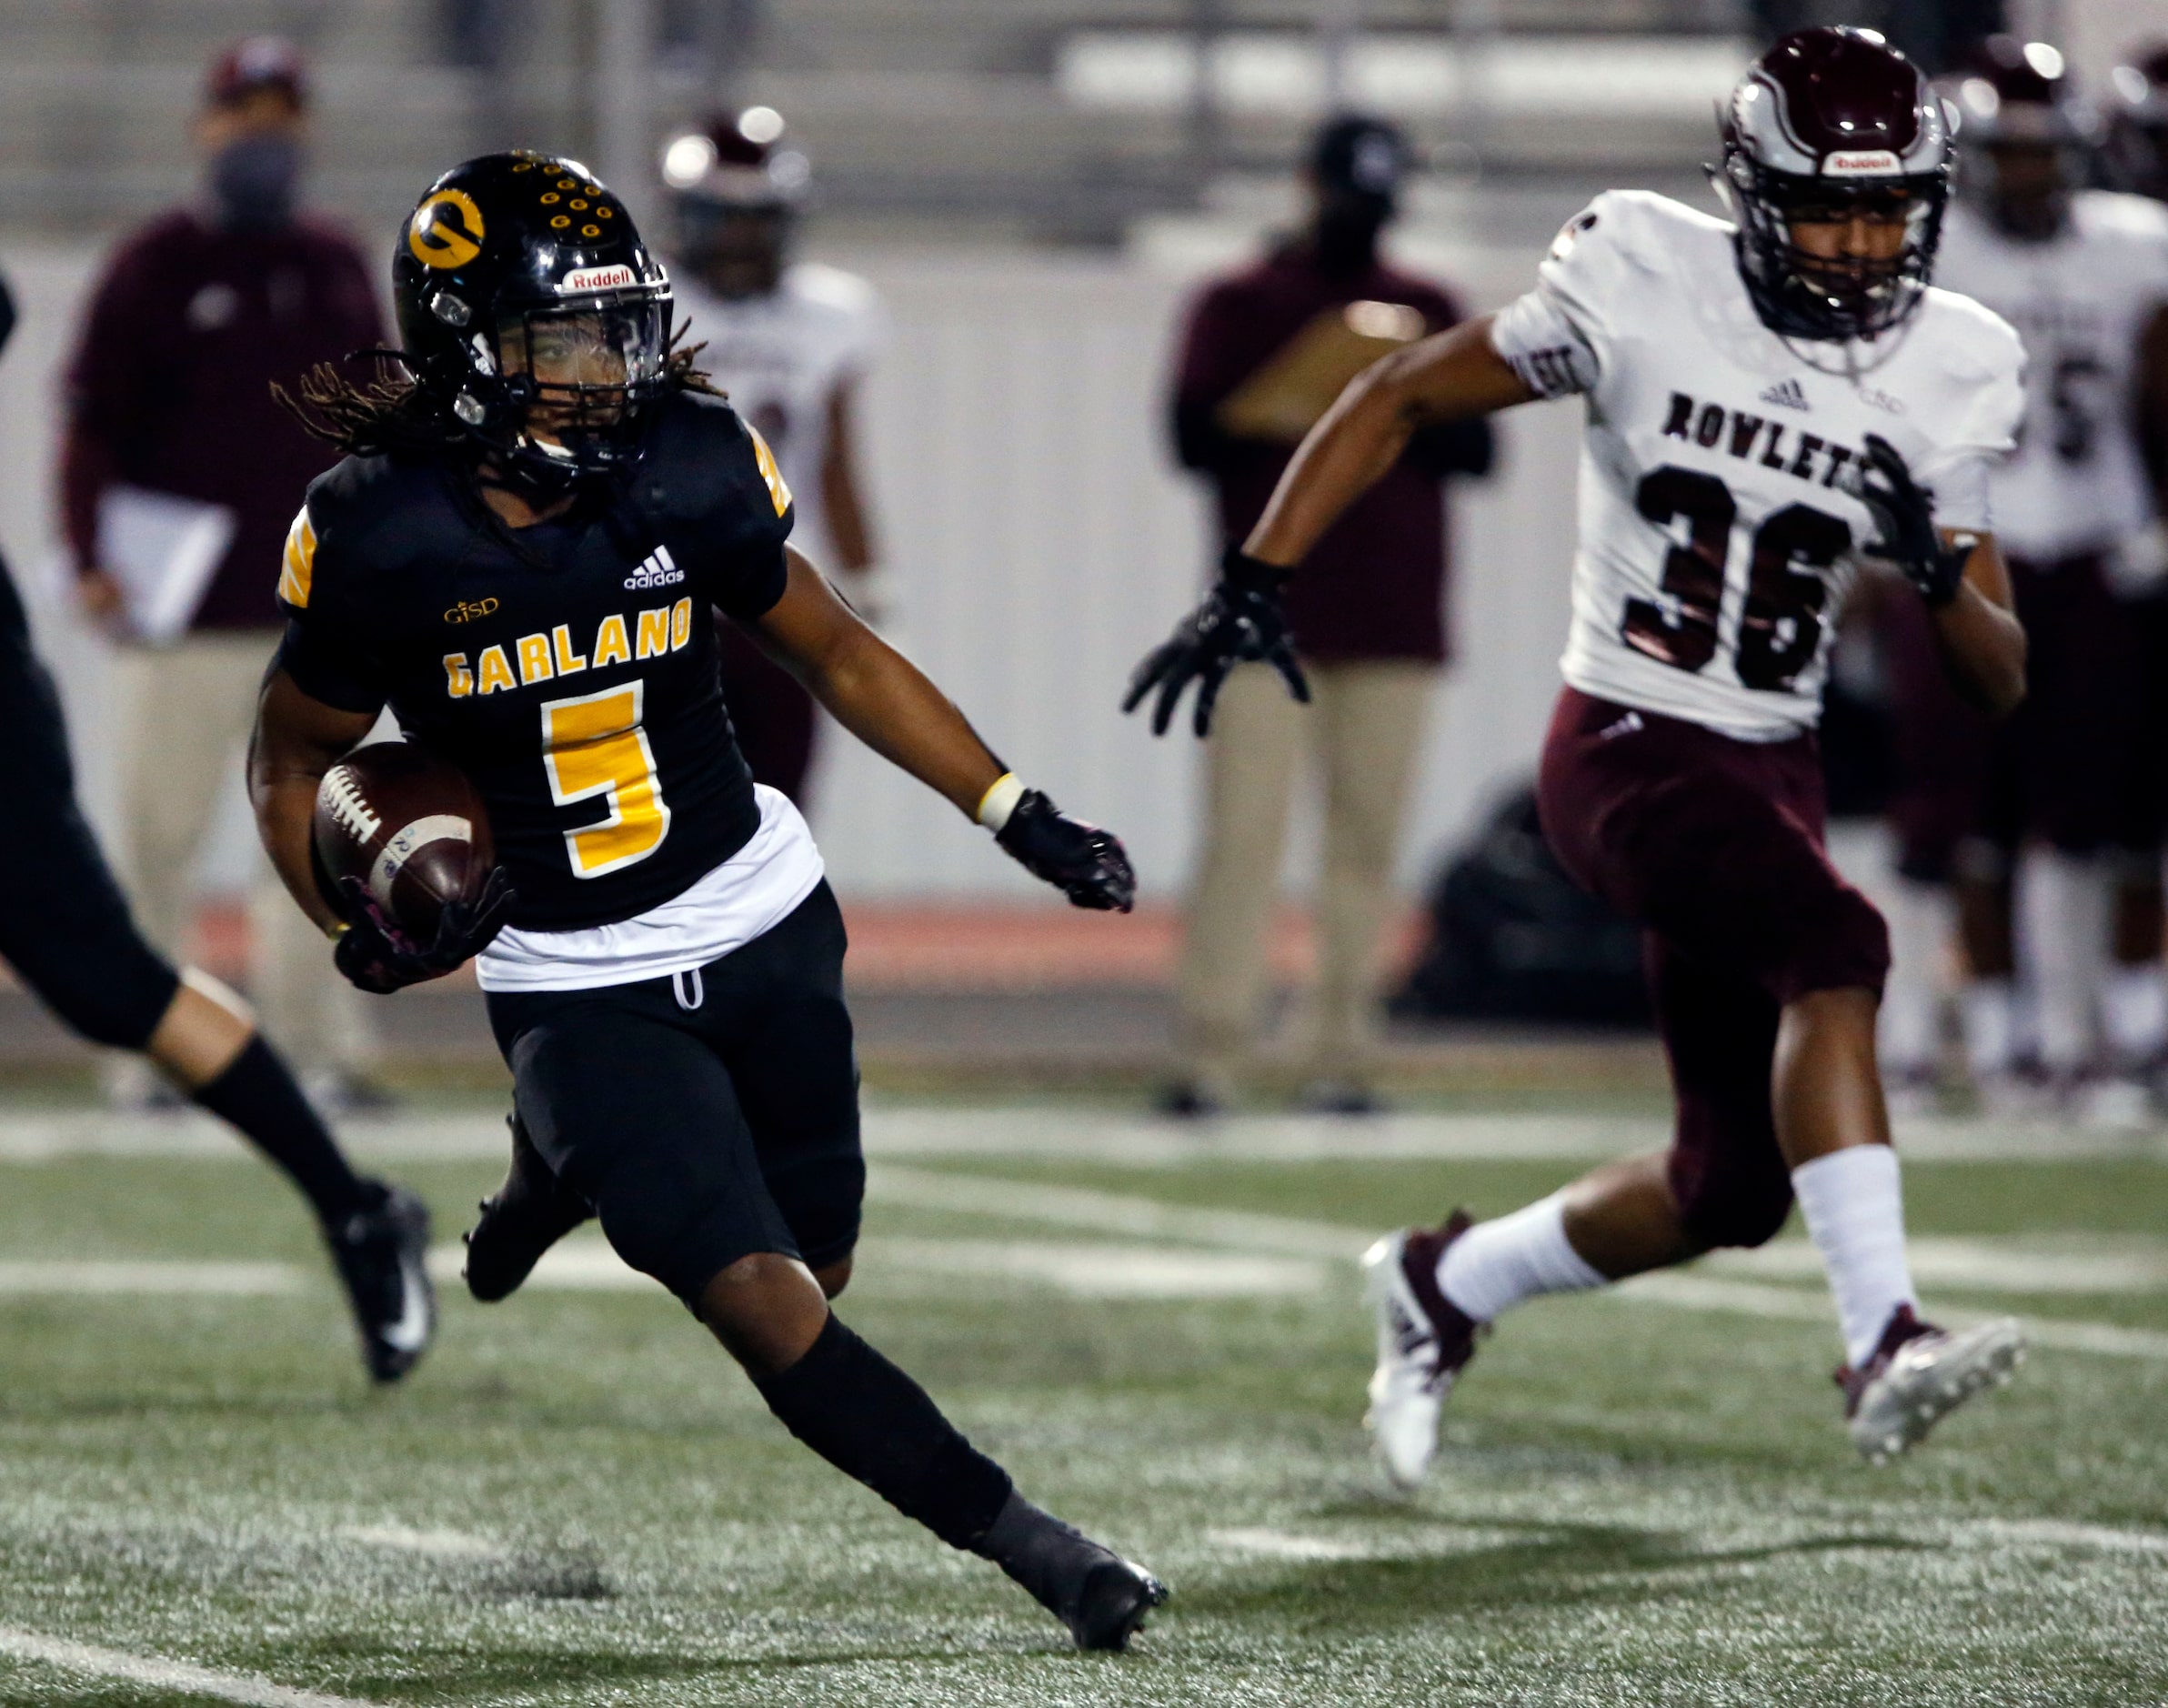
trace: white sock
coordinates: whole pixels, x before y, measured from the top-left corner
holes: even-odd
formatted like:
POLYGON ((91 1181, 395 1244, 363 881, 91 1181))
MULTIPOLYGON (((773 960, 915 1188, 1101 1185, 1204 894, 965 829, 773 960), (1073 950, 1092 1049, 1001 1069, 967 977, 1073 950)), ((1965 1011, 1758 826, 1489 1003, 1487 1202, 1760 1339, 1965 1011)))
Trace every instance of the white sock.
POLYGON ((1922 1077, 1932 1073, 1941 1053, 1941 1021, 1944 966, 1953 922, 1953 905, 1947 888, 1900 878, 1892 886, 1884 902, 1892 949, 1892 965, 1880 1013, 1878 1050, 1883 1064, 1896 1074, 1922 1077))
POLYGON ((2053 1074, 2073 1075, 2091 1066, 2094 1052, 2093 1000, 2106 960, 2111 877, 2103 861, 2040 849, 2025 854, 2018 887, 2018 910, 2024 953, 2037 985, 2041 1061, 2053 1074))
POLYGON ((1961 993, 1959 1010, 1969 1070, 1976 1082, 1996 1080, 2011 1072, 2015 1052, 2015 992, 2013 980, 2007 978, 1976 979, 1966 985, 1961 993))
POLYGON ((1547 1293, 1589 1290, 1608 1283, 1606 1279, 1575 1251, 1564 1232, 1562 1191, 1506 1216, 1475 1225, 1449 1246, 1439 1266, 1438 1281, 1447 1300, 1475 1321, 1487 1322, 1524 1300, 1547 1293))
POLYGON ((1806 1162, 1792 1171, 1792 1182, 1812 1239, 1822 1257, 1837 1308, 1848 1360, 1856 1370, 1872 1355, 1894 1310, 1916 1301, 1906 1258, 1898 1159, 1892 1148, 1881 1143, 1846 1148, 1806 1162))
POLYGON ((2155 1060, 2168 1046, 2168 978, 2160 963, 2146 964, 2118 964, 2110 970, 2102 990, 2102 1012, 2104 1032, 2119 1065, 2140 1070, 2155 1060))

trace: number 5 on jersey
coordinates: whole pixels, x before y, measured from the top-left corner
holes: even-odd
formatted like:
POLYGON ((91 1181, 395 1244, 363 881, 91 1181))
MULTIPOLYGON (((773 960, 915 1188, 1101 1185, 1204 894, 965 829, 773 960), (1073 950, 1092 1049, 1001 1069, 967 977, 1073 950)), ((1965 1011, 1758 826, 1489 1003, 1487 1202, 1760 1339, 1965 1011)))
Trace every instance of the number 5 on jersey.
POLYGON ((582 879, 601 877, 646 859, 662 844, 669 825, 670 809, 663 800, 649 744, 643 728, 644 681, 638 680, 607 690, 547 702, 541 708, 544 758, 555 802, 567 807, 601 798, 607 799, 607 816, 594 824, 564 833, 573 873, 582 879))

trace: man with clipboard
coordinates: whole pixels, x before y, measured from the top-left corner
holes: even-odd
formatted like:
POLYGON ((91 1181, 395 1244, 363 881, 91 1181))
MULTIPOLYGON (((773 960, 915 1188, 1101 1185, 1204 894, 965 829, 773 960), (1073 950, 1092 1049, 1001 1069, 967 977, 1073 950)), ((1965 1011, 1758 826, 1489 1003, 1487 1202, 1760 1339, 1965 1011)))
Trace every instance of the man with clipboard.
MULTIPOLYGON (((120 640, 122 821, 117 852, 146 933, 169 957, 186 950, 196 853, 229 787, 281 623, 270 593, 296 495, 325 467, 326 456, 275 404, 270 387, 384 340, 368 267, 345 236, 296 210, 307 95, 305 68, 295 48, 273 37, 238 42, 213 63, 194 137, 207 166, 202 205, 173 209, 123 242, 94 291, 69 375, 62 476, 65 517, 84 607, 120 640)), ((266 869, 263 905, 253 906, 252 991, 323 1102, 352 1108, 366 1100, 370 1031, 359 1001, 327 968, 314 933, 296 919, 266 869)), ((153 1088, 121 1068, 113 1083, 120 1101, 148 1100, 153 1088)))
MULTIPOLYGON (((1492 450, 1488 428, 1477 421, 1418 433, 1399 466, 1351 508, 1311 556, 1312 574, 1289 594, 1289 613, 1312 703, 1296 704, 1266 665, 1240 666, 1198 725, 1210 724, 1206 829, 1188 909, 1179 985, 1180 1063, 1160 1102, 1172 1114, 1210 1114, 1232 1095, 1254 1042, 1292 787, 1303 749, 1313 753, 1326 809, 1318 901, 1320 973, 1302 1067, 1304 1105, 1323 1112, 1366 1113, 1375 1107, 1365 1051, 1376 996, 1376 944, 1389 905, 1398 831, 1437 671, 1446 658, 1444 479, 1488 472, 1492 450)), ((1390 349, 1453 326, 1463 316, 1445 289, 1385 264, 1377 249, 1410 163, 1400 133, 1376 119, 1349 116, 1328 123, 1314 139, 1306 175, 1312 211, 1305 227, 1253 265, 1208 286, 1189 314, 1172 406, 1179 459, 1213 485, 1222 544, 1237 546, 1254 525, 1296 446, 1352 377, 1390 349)))

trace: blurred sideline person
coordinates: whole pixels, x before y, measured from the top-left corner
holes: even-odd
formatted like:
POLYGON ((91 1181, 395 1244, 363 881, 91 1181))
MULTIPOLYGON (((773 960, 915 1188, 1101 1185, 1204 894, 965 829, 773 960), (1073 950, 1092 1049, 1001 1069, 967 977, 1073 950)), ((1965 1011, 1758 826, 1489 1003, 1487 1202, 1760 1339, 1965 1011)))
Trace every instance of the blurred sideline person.
MULTIPOLYGON (((1416 434, 1393 467, 1317 545, 1311 576, 1290 590, 1290 618, 1311 704, 1293 704, 1268 666, 1238 669, 1214 705, 1199 707, 1199 734, 1210 724, 1205 828, 1187 909, 1179 975, 1180 1070, 1160 1098, 1167 1113, 1204 1116, 1225 1107, 1252 1063, 1292 794, 1306 752, 1322 785, 1323 837, 1317 900, 1320 975, 1306 1025, 1301 1101, 1318 1110, 1359 1115, 1377 1106, 1370 1080, 1380 933, 1390 909, 1400 829, 1440 668, 1449 654, 1442 600, 1448 544, 1442 484, 1449 475, 1488 471, 1492 442, 1480 420, 1416 434)), ((1295 446, 1344 383, 1380 351, 1457 325, 1462 311, 1445 289, 1387 265, 1378 251, 1409 165, 1405 140, 1390 125, 1353 116, 1330 122, 1314 138, 1306 176, 1311 207, 1304 228, 1252 266, 1208 286, 1189 312, 1174 387, 1172 426, 1178 458, 1213 486, 1221 543, 1231 550, 1251 529, 1295 446)))
POLYGON ((1927 284, 1952 163, 1946 108, 1912 65, 1870 31, 1815 28, 1782 39, 1740 81, 1722 116, 1724 222, 1648 192, 1605 192, 1560 232, 1531 290, 1507 308, 1382 360, 1354 384, 1306 440, 1213 595, 1146 667, 1146 679, 1207 690, 1235 657, 1285 654, 1280 594, 1320 538, 1423 425, 1571 395, 1587 399, 1566 678, 1541 764, 1544 833, 1574 878, 1644 928, 1649 976, 1678 1102, 1671 1151, 1609 1164, 1513 1215, 1389 1235, 1366 1257, 1379 1338, 1369 1422, 1390 1474, 1414 1483, 1433 1458, 1442 1402, 1486 1323, 1535 1295, 1588 1289, 1775 1235, 1797 1201, 1833 1292, 1847 1361, 1840 1376, 1852 1444, 1873 1461, 1904 1451, 1971 1393, 2010 1374, 2023 1348, 2012 1320, 1947 1333, 1920 1320, 1907 1261, 1899 1174, 1876 1065, 1875 1017, 1889 958, 1884 922, 1825 857, 1823 780, 1814 737, 1831 642, 1861 555, 1896 564, 1926 607, 1952 678, 1989 710, 2006 714, 2024 696, 2025 643, 1988 518, 1989 467, 2008 449, 2023 405, 2018 337, 1986 308, 1927 284))
POLYGON ((1082 908, 1128 910, 1135 877, 1116 838, 1068 817, 1008 771, 940 690, 862 623, 789 538, 794 495, 767 446, 669 337, 672 288, 619 200, 573 161, 526 152, 479 156, 443 175, 416 206, 393 260, 404 371, 363 390, 323 369, 303 392, 312 422, 348 454, 306 489, 278 583, 290 624, 263 697, 250 764, 258 829, 301 911, 336 940, 335 964, 362 989, 384 993, 476 964, 514 1090, 512 1167, 468 1240, 467 1285, 485 1302, 511 1295, 552 1243, 592 1215, 624 1261, 667 1287, 738 1363, 778 1420, 804 1444, 948 1543, 997 1563, 1067 1625, 1079 1648, 1122 1649, 1166 1592, 1151 1576, 1032 1505, 909 1377, 848 1328, 829 1307, 850 1279, 866 1180, 841 914, 805 820, 780 792, 750 780, 723 711, 711 604, 755 631, 845 728, 990 832, 999 849, 1082 908), (355 882, 338 898, 319 889, 309 846, 320 780, 389 705, 407 734, 468 774, 487 807, 501 865, 475 900, 449 905, 431 939, 417 941, 355 882), (455 598, 471 614, 447 644, 439 614, 455 598))
POLYGON ((1991 475, 1988 498, 2029 643, 2027 702, 1997 729, 1955 700, 1916 603, 1892 602, 1901 761, 1896 817, 1905 834, 1891 919, 1894 969, 1883 1025, 1892 1084, 1917 1092, 1932 1085, 1941 1037, 1932 970, 1950 932, 1946 886, 1955 880, 1969 975, 1960 1006, 1970 1068, 1988 1108, 2023 1107, 2034 1095, 2017 1070, 2032 1066, 2055 1106, 2117 1123, 2144 1119, 2168 1033, 2168 988, 2162 968, 2160 676, 2168 562, 2161 519, 2163 467, 2146 457, 2168 434, 2168 213, 2141 197, 2083 187, 2092 127, 2054 48, 2002 35, 1988 43, 1979 69, 1955 80, 1965 166, 1935 268, 1938 283, 1983 304, 2014 327, 2026 347, 2026 404, 2014 453, 1991 475), (2030 986, 2031 1026, 2022 1023, 2017 991, 2030 986))
MULTIPOLYGON (((5 564, 0 564, 0 719, 8 732, 0 763, 0 958, 73 1032, 101 1045, 137 1054, 166 1077, 185 1098, 243 1132, 308 1199, 349 1298, 369 1372, 378 1381, 397 1381, 421 1358, 433 1331, 436 1303, 424 1265, 428 1232, 427 1210, 413 1194, 356 1174, 239 997, 197 968, 175 969, 141 935, 78 804, 61 702, 32 645, 24 608, 5 564)), ((0 346, 5 346, 16 318, 11 296, 0 282, 0 346)))
MULTIPOLYGON (((700 347, 701 367, 770 446, 798 502, 797 532, 816 559, 842 571, 846 590, 863 583, 875 560, 852 429, 856 390, 881 340, 880 306, 867 282, 837 268, 788 259, 811 171, 804 154, 783 146, 783 120, 770 108, 757 105, 677 138, 664 150, 663 176, 675 212, 678 266, 673 271, 673 292, 687 346, 700 347)), ((776 788, 803 808, 818 729, 814 699, 801 685, 718 613, 726 699, 740 747, 757 781, 776 788)))
MULTIPOLYGON (((296 50, 277 38, 254 37, 227 49, 212 65, 194 136, 207 170, 204 202, 163 215, 119 246, 92 296, 70 372, 61 476, 65 520, 85 608, 126 640, 123 592, 100 554, 100 508, 115 488, 143 489, 228 507, 236 526, 186 635, 171 647, 123 644, 117 658, 123 869, 150 939, 173 957, 188 939, 194 866, 249 723, 280 620, 262 570, 278 559, 295 492, 326 465, 326 454, 274 405, 270 385, 382 341, 382 323, 365 265, 346 237, 297 211, 308 105, 305 66, 296 50)), ((265 869, 251 908, 251 992, 316 1093, 333 1106, 367 1101, 372 1035, 364 1008, 322 965, 320 950, 265 869)), ((142 1095, 123 1073, 115 1088, 125 1101, 142 1095)))

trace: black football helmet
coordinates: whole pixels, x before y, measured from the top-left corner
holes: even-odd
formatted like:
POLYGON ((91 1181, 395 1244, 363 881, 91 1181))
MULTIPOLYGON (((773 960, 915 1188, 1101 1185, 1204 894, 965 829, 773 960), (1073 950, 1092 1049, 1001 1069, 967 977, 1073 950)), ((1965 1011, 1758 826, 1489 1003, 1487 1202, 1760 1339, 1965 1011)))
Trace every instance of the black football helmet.
POLYGON ((1849 27, 1816 27, 1783 36, 1749 69, 1720 116, 1724 158, 1711 177, 1736 220, 1739 271, 1763 324, 1782 336, 1819 341, 1870 340, 1896 327, 1914 310, 1929 278, 1950 191, 1953 115, 1912 64, 1872 31, 1849 27), (1898 215, 1909 227, 1901 251, 1888 260, 1832 262, 1802 250, 1791 236, 1793 223, 1841 221, 1863 207, 1898 215))
POLYGON ((405 362, 423 394, 496 457, 508 475, 544 493, 561 493, 577 479, 614 474, 637 457, 639 417, 667 387, 671 292, 667 271, 649 253, 623 204, 577 161, 526 151, 476 157, 444 175, 431 186, 401 231, 393 259, 394 295, 405 362))

